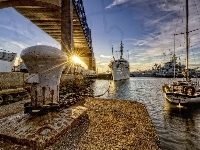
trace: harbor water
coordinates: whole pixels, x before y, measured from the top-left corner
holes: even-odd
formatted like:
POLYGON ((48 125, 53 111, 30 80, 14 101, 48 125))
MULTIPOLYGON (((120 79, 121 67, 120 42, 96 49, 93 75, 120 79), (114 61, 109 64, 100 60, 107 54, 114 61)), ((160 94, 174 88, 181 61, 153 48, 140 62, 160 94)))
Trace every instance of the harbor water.
POLYGON ((106 92, 101 98, 113 98, 127 100, 134 100, 141 103, 145 105, 148 111, 150 116, 159 136, 161 147, 161 149, 166 150, 200 150, 200 105, 197 105, 185 107, 174 105, 165 100, 162 91, 162 85, 167 82, 170 82, 171 78, 158 78, 138 77, 134 77, 127 80, 119 81, 115 82, 111 80, 95 80, 93 87, 94 91, 94 95, 100 95, 106 91, 109 87, 109 92, 106 92))

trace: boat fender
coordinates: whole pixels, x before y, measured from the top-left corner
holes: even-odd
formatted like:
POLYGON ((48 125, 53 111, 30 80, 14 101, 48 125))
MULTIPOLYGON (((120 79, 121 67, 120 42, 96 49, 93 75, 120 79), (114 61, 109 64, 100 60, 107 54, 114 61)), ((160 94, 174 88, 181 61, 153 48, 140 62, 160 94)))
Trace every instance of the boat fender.
POLYGON ((163 85, 162 88, 163 93, 168 93, 166 92, 170 91, 170 87, 167 85, 163 85))
POLYGON ((194 87, 190 86, 189 86, 184 89, 184 93, 187 95, 192 95, 193 96, 196 91, 194 87))

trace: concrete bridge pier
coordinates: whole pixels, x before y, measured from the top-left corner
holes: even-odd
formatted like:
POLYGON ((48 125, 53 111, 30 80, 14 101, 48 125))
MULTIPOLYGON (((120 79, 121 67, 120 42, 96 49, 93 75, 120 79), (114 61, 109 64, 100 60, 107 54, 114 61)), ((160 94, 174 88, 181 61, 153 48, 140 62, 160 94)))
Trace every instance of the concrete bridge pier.
POLYGON ((73 34, 73 4, 72 0, 61 0, 61 50, 65 52, 68 56, 69 58, 74 52, 74 44, 73 37, 74 39, 73 34))

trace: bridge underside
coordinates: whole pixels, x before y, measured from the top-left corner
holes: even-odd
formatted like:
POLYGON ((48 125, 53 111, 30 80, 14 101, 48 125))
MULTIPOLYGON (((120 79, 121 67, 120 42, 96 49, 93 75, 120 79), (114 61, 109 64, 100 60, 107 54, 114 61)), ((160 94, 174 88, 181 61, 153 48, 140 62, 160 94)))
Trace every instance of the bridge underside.
POLYGON ((81 14, 79 9, 85 9, 77 7, 78 5, 82 5, 82 0, 64 0, 68 2, 64 2, 61 0, 10 0, 4 1, 6 0, 0 0, 0 9, 9 7, 13 7, 14 9, 32 22, 57 41, 62 45, 62 50, 66 52, 69 55, 74 54, 78 55, 81 60, 88 66, 88 69, 95 70, 96 66, 95 65, 95 60, 92 47, 91 34, 90 30, 85 28, 84 19, 86 23, 86 18, 81 14), (68 10, 68 13, 63 12, 68 10), (71 6, 67 4, 70 4, 71 2, 71 6), (63 6, 61 5, 66 5, 65 7, 63 6), (63 20, 65 21, 63 24, 63 20))

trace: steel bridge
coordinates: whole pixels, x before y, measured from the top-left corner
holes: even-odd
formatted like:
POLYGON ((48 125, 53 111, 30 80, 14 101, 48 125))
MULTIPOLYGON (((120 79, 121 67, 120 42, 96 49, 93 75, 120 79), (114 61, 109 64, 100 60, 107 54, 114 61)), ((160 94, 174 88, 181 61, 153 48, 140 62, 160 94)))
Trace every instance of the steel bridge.
POLYGON ((28 19, 37 26, 61 44, 61 49, 66 52, 68 56, 74 54, 78 55, 81 60, 87 65, 89 70, 95 70, 96 68, 95 60, 93 50, 92 44, 91 31, 88 26, 86 17, 82 0, 0 0, 0 9, 9 7, 13 7, 15 10, 28 19))

